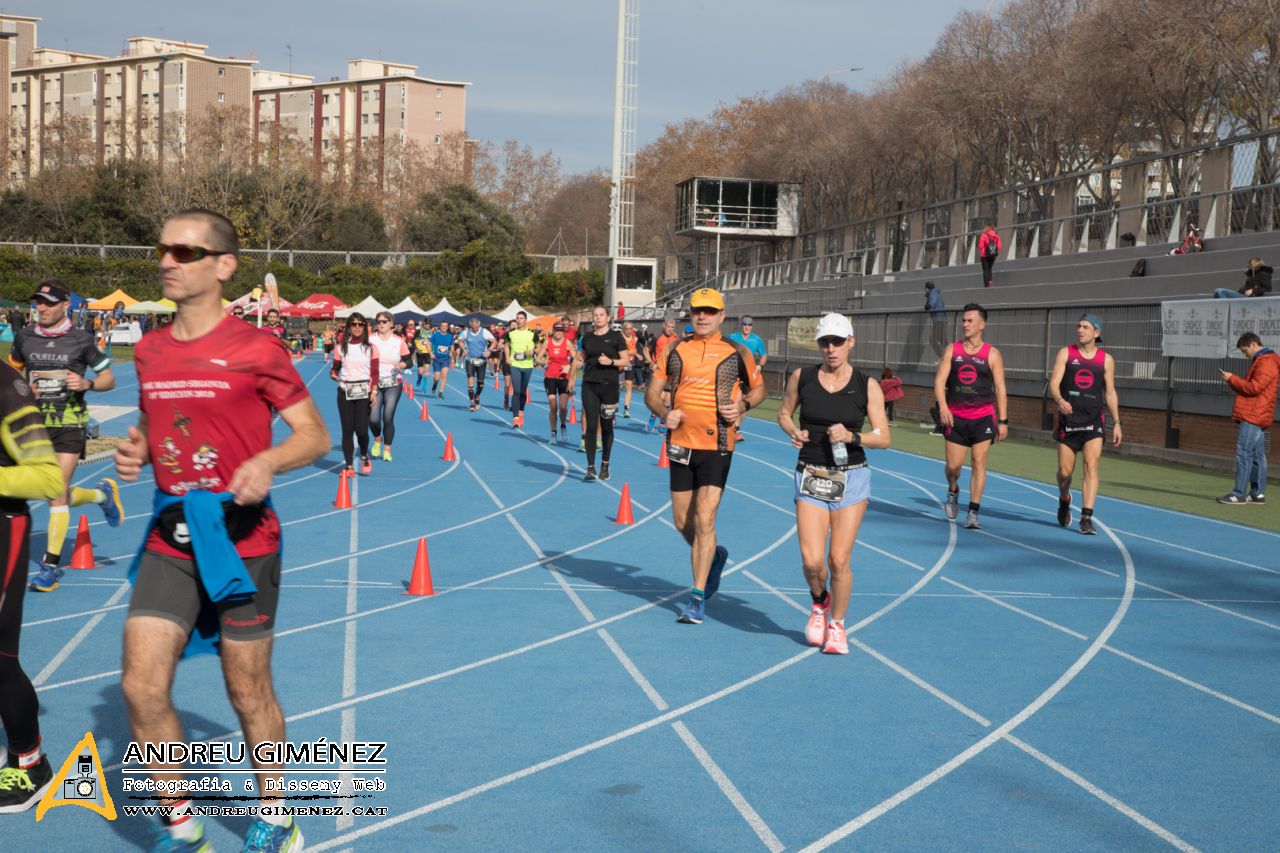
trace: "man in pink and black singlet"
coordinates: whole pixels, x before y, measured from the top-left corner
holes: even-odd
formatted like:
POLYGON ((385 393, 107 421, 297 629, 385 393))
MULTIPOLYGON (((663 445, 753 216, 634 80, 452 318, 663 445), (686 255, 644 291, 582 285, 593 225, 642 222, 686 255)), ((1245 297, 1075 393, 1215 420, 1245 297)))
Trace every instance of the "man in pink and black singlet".
POLYGON ((1099 347, 1103 322, 1097 315, 1086 313, 1079 318, 1076 329, 1077 343, 1060 349, 1055 359, 1048 390, 1059 412, 1055 436, 1058 443, 1058 465, 1057 480, 1060 491, 1057 519, 1060 526, 1067 527, 1071 524, 1070 493, 1077 456, 1083 455, 1082 505, 1080 519, 1080 533, 1094 535, 1093 513, 1099 486, 1098 467, 1105 439, 1105 407, 1111 415, 1113 430, 1113 444, 1118 447, 1122 440, 1117 395, 1114 382, 1114 359, 1099 347))
POLYGON ((953 343, 939 363, 935 377, 934 390, 945 438, 945 471, 948 489, 944 510, 949 520, 958 516, 959 477, 967 454, 971 454, 970 498, 966 520, 966 528, 978 530, 981 498, 985 487, 987 454, 992 442, 1006 439, 1008 430, 1007 403, 1002 356, 998 350, 982 339, 988 312, 975 302, 963 307, 962 320, 963 339, 953 343))
MULTIPOLYGON (((152 464, 157 488, 149 531, 129 575, 134 587, 124 630, 122 686, 134 741, 141 743, 180 742, 186 739, 170 694, 180 659, 204 652, 220 654, 222 678, 248 744, 285 741, 284 717, 273 691, 271 672, 272 636, 280 584, 281 528, 268 496, 274 475, 310 464, 330 449, 328 432, 286 349, 271 333, 222 314, 222 287, 236 272, 239 241, 233 224, 217 212, 192 208, 167 220, 157 246, 164 295, 177 303, 174 323, 146 335, 134 351, 140 394, 138 423, 118 445, 114 463, 122 480, 135 482, 145 464, 152 464), (277 412, 292 434, 273 446, 272 419, 277 412)), ((153 778, 179 787, 161 803, 173 809, 164 819, 167 850, 203 850, 203 829, 181 790, 181 766, 151 764, 153 778)), ((266 809, 251 823, 246 849, 301 850, 303 838, 292 818, 266 809)), ((261 763, 253 752, 260 792, 280 779, 279 765, 261 763)))

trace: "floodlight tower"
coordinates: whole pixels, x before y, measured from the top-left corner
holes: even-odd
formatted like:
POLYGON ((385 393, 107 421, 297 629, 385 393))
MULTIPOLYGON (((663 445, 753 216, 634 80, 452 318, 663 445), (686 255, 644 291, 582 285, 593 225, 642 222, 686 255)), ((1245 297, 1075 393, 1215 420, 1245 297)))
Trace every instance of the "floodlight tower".
POLYGON ((605 303, 612 310, 620 300, 631 309, 653 303, 656 259, 634 259, 635 173, 638 80, 638 0, 618 0, 618 21, 610 208, 609 253, 606 269, 605 303))

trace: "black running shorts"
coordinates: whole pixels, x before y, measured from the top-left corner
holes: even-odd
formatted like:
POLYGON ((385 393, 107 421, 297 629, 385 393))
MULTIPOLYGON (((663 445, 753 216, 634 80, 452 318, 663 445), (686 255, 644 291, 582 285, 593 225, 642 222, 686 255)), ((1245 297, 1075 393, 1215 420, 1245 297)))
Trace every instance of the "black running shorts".
POLYGON ((1081 452, 1086 444, 1092 440, 1105 438, 1105 429, 1101 418, 1090 424, 1068 426, 1060 416, 1054 435, 1058 443, 1065 445, 1077 453, 1081 452))
MULTIPOLYGON (((190 633, 203 606, 211 604, 197 575, 194 561, 148 551, 143 551, 128 610, 128 616, 155 616, 174 622, 190 633)), ((221 632, 224 637, 236 640, 255 640, 271 636, 278 603, 281 574, 281 555, 275 554, 244 558, 245 567, 257 590, 255 596, 211 603, 216 608, 221 632)))
POLYGON ((954 425, 949 429, 944 428, 945 441, 969 447, 985 442, 993 441, 998 435, 995 419, 991 414, 978 419, 954 418, 954 425))
POLYGON ((686 492, 705 486, 715 486, 722 489, 726 486, 733 453, 714 450, 692 450, 688 465, 675 462, 670 463, 670 491, 675 492, 686 492))
POLYGON ((544 377, 544 386, 546 393, 549 397, 569 393, 568 377, 561 377, 557 378, 551 377, 544 377))
POLYGON ((84 458, 87 441, 86 431, 83 427, 73 426, 65 427, 46 427, 55 453, 72 453, 84 458))

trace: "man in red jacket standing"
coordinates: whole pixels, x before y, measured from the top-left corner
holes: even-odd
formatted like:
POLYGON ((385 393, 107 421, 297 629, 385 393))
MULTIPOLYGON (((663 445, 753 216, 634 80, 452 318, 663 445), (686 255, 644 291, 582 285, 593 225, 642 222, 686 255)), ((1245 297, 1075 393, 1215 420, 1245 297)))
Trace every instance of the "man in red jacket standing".
POLYGON ((982 267, 984 287, 991 287, 993 283, 993 267, 1002 247, 1000 238, 993 224, 988 223, 978 240, 978 252, 982 267))
POLYGON ((1231 505, 1264 504, 1267 478, 1267 462, 1264 433, 1273 425, 1277 395, 1277 385, 1280 380, 1280 355, 1262 344, 1260 337, 1254 332, 1246 332, 1237 340, 1237 347, 1244 356, 1251 359, 1247 377, 1242 378, 1227 371, 1221 371, 1221 376, 1237 394, 1232 414, 1239 427, 1236 449, 1236 470, 1234 489, 1216 501, 1231 505))

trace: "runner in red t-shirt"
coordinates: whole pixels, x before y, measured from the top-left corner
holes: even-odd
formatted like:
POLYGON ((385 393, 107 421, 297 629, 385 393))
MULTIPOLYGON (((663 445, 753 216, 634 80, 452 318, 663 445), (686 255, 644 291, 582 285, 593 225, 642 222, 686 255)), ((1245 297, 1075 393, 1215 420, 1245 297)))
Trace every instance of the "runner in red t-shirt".
POLYGON ((566 421, 569 400, 573 396, 575 377, 575 346, 565 337, 565 326, 561 323, 554 323, 552 331, 552 336, 540 345, 535 356, 537 362, 544 367, 544 385, 548 398, 551 443, 556 443, 560 434, 567 436, 566 421), (557 420, 559 424, 559 434, 557 430, 557 420))
MULTIPOLYGON (((239 242, 234 226, 222 215, 206 210, 187 210, 165 222, 158 247, 164 294, 178 305, 174 324, 146 335, 134 354, 140 389, 140 419, 115 451, 116 468, 122 480, 136 481, 143 465, 152 462, 158 487, 151 531, 130 574, 134 586, 124 633, 122 684, 134 739, 139 742, 184 741, 183 728, 170 697, 175 670, 184 652, 219 651, 227 691, 248 743, 285 741, 284 717, 274 695, 270 664, 272 635, 280 578, 280 527, 267 502, 273 475, 312 463, 330 449, 328 433, 286 350, 271 334, 224 316, 220 306, 222 287, 236 273, 239 242), (293 433, 278 445, 272 446, 272 416, 277 412, 293 433), (226 502, 210 494, 235 495, 226 502)), ((302 835, 290 816, 262 815, 250 824, 247 847, 293 851, 302 847, 302 835)), ((174 809, 164 823, 175 844, 197 849, 204 831, 182 792, 161 801, 174 809)), ((252 750, 262 798, 272 803, 267 781, 280 782, 279 764, 260 763, 252 750)), ((180 766, 152 764, 153 778, 173 783, 183 779, 180 766)))

